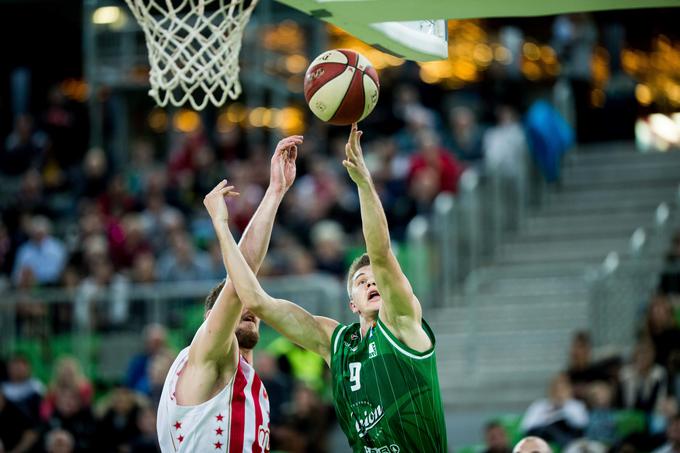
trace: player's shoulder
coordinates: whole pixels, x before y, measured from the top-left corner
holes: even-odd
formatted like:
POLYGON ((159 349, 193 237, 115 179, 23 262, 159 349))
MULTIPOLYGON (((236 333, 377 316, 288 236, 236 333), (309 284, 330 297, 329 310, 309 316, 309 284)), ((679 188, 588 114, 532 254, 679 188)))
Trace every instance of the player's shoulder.
POLYGON ((360 338, 360 323, 357 322, 347 325, 339 323, 335 328, 331 337, 331 354, 335 354, 343 348, 345 344, 360 338))
POLYGON ((418 351, 407 345, 379 318, 376 323, 376 325, 372 331, 382 344, 397 352, 401 355, 416 360, 421 360, 433 357, 435 349, 436 341, 435 336, 433 331, 425 320, 421 319, 421 327, 429 339, 431 344, 429 348, 424 351, 418 351))

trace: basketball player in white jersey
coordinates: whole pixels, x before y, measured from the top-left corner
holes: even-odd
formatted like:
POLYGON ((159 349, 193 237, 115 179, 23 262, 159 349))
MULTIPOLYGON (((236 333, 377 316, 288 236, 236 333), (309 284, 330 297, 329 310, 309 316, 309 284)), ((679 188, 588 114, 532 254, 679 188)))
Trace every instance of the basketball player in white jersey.
MULTIPOLYGON (((269 404, 266 391, 252 366, 253 356, 252 350, 259 338, 259 320, 252 312, 245 310, 231 283, 228 279, 213 289, 207 299, 205 320, 196 333, 190 346, 181 351, 171 367, 166 378, 158 410, 157 430, 162 453, 179 452, 195 453, 199 452, 264 453, 269 451, 269 404)), ((297 146, 302 144, 302 136, 291 136, 280 141, 271 160, 270 184, 263 199, 245 231, 239 247, 253 271, 257 272, 266 254, 276 212, 284 195, 295 179, 297 146)), ((204 203, 218 232, 222 230, 222 222, 227 223, 227 212, 223 197, 236 195, 224 180, 204 198, 204 203)))

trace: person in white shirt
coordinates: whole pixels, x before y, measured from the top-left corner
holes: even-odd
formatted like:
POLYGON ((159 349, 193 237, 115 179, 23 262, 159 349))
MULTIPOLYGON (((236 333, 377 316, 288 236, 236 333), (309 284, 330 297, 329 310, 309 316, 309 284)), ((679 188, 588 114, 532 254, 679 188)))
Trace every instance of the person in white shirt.
POLYGON ((533 402, 527 410, 521 423, 521 430, 529 435, 538 436, 548 441, 553 442, 563 447, 573 440, 579 437, 588 424, 589 418, 587 409, 584 403, 573 398, 572 388, 568 376, 561 372, 551 380, 548 398, 543 398, 533 402))

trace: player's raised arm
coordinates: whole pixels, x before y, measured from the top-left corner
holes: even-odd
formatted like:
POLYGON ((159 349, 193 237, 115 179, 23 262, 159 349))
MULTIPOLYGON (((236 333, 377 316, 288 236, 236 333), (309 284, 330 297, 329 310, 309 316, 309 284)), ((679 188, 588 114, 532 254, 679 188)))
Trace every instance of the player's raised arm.
MULTIPOLYGON (((263 289, 238 248, 228 227, 227 219, 211 215, 226 266, 237 293, 246 308, 250 310, 280 333, 299 345, 320 355, 329 363, 330 357, 330 341, 333 331, 339 322, 328 318, 312 315, 294 303, 285 300, 272 298, 263 289)), ((222 197, 211 192, 206 198, 205 202, 208 210, 219 210, 228 216, 226 205, 222 197)), ((294 165, 295 155, 284 151, 285 160, 280 171, 285 171, 294 165)))
MULTIPOLYGON (((276 213, 284 195, 295 179, 295 170, 282 172, 282 150, 291 148, 301 144, 304 139, 300 136, 291 136, 280 141, 271 160, 271 173, 269 186, 259 206, 248 225, 240 242, 240 248, 248 264, 254 272, 258 271, 266 254, 276 213)), ((225 354, 235 345, 234 332, 240 320, 243 305, 239 300, 232 283, 227 280, 206 320, 195 336, 190 353, 190 361, 203 363, 222 360, 233 355, 225 354)), ((226 181, 222 181, 211 193, 223 192, 227 186, 226 181)), ((214 224, 218 220, 214 217, 222 214, 218 211, 208 209, 214 224)), ((224 193, 220 198, 224 201, 224 193)))
POLYGON ((346 158, 343 163, 351 178, 357 186, 359 194, 363 232, 372 269, 383 303, 379 313, 380 319, 392 329, 397 336, 409 346, 417 350, 425 350, 431 347, 431 342, 421 325, 422 309, 391 248, 388 224, 383 208, 364 159, 360 143, 361 132, 354 123, 352 127, 346 149, 346 158))

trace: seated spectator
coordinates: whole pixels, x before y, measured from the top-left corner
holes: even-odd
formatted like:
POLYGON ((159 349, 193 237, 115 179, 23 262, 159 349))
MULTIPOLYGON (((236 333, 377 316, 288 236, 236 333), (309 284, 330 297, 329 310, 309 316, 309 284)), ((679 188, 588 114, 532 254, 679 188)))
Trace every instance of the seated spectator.
POLYGON ((314 257, 316 261, 316 268, 320 271, 329 273, 341 278, 346 273, 345 254, 345 243, 344 232, 339 224, 330 220, 325 220, 318 223, 312 227, 311 234, 311 239, 314 250, 314 257))
POLYGON ((443 192, 457 192, 458 182, 463 172, 464 168, 449 151, 442 147, 438 135, 432 130, 421 131, 418 136, 418 152, 411 158, 408 176, 409 185, 413 185, 414 181, 418 180, 421 173, 427 170, 431 170, 435 176, 436 194, 443 192))
POLYGON ((130 444, 130 453, 156 453, 161 451, 158 443, 158 437, 156 429, 156 413, 154 409, 150 407, 145 407, 139 410, 137 418, 137 427, 139 434, 133 438, 130 444))
POLYGON ((589 385, 597 381, 605 381, 609 379, 605 364, 601 363, 593 363, 592 358, 592 347, 590 335, 587 331, 577 331, 573 335, 569 353, 569 361, 567 374, 573 387, 574 397, 583 401, 588 401, 589 385))
POLYGON ((660 411, 662 403, 667 395, 667 377, 665 369, 659 365, 654 363, 655 357, 655 349, 651 341, 643 338, 637 345, 634 352, 632 363, 625 365, 620 372, 620 386, 618 399, 620 407, 639 410, 649 414, 660 411))
POLYGON ((511 453, 511 447, 506 430, 499 422, 493 421, 487 424, 485 428, 485 448, 484 453, 511 453))
POLYGON ((19 247, 17 253, 13 271, 13 283, 19 285, 28 278, 39 284, 49 284, 57 282, 66 263, 66 251, 62 242, 51 235, 51 223, 45 216, 36 216, 31 219, 29 230, 30 239, 19 247))
POLYGON ((134 356, 129 363, 125 379, 125 386, 136 391, 148 395, 152 394, 149 379, 150 375, 150 368, 154 358, 168 350, 166 328, 159 324, 151 324, 145 327, 143 335, 144 339, 144 351, 134 356))
POLYGON ((662 446, 654 451, 653 453, 680 453, 680 415, 675 415, 677 416, 673 417, 669 424, 666 432, 667 442, 662 446))
POLYGON ((513 449, 513 453, 552 453, 552 450, 546 441, 538 437, 533 436, 529 436, 522 439, 517 443, 513 449))
POLYGON ((93 388, 91 383, 83 373, 79 363, 74 357, 63 357, 57 361, 54 368, 52 378, 48 386, 48 390, 42 403, 40 411, 42 419, 47 419, 51 416, 55 406, 56 395, 60 392, 66 390, 73 390, 77 391, 83 404, 88 406, 91 404, 93 395, 93 388))
POLYGON ((588 424, 588 414, 585 404, 573 398, 573 392, 568 378, 566 374, 561 373, 554 377, 550 384, 548 398, 539 399, 531 404, 527 410, 521 423, 521 430, 529 435, 538 436, 564 447, 573 440, 579 438, 588 424))
POLYGON ((7 400, 8 400, 18 407, 30 420, 37 423, 39 420, 39 412, 40 404, 44 390, 43 384, 37 379, 32 376, 32 371, 31 366, 28 360, 25 356, 18 354, 10 359, 7 366, 8 372, 8 380, 2 384, 2 392, 7 400))
POLYGON ((196 281, 208 279, 210 270, 210 259, 207 253, 196 250, 188 234, 184 231, 173 234, 171 241, 171 249, 160 258, 158 266, 160 279, 164 281, 180 282, 183 281, 196 281))
POLYGON ((666 262, 666 266, 662 274, 661 279, 660 287, 663 292, 667 294, 680 294, 680 230, 674 235, 670 251, 667 256, 666 262))
POLYGON ((467 163, 474 164, 480 163, 484 157, 482 143, 484 132, 483 128, 479 125, 477 117, 473 109, 467 106, 461 105, 451 109, 449 113, 449 123, 451 135, 451 148, 459 159, 467 163))
POLYGON ((81 400, 79 393, 73 389, 66 389, 56 394, 54 411, 44 424, 44 432, 48 432, 56 429, 62 429, 70 433, 75 441, 75 445, 74 452, 79 453, 98 451, 94 449, 96 432, 96 423, 90 407, 84 404, 81 400))
POLYGON ((496 108, 497 125, 486 131, 483 138, 484 163, 487 170, 495 170, 504 176, 518 178, 526 177, 526 165, 528 154, 528 147, 524 130, 518 113, 511 105, 501 105, 496 108))
POLYGON ((333 417, 333 411, 331 407, 323 403, 315 392, 301 383, 296 386, 293 396, 293 401, 287 412, 282 426, 275 435, 280 441, 279 448, 291 453, 322 453, 329 452, 328 433, 333 417))
POLYGON ((112 393, 109 401, 105 404, 101 418, 97 422, 96 440, 99 446, 97 451, 116 453, 120 451, 129 451, 133 440, 139 435, 138 420, 138 416, 142 407, 136 399, 134 392, 127 388, 123 387, 118 387, 112 393))
POLYGON ((645 323, 646 331, 655 348, 655 362, 665 368, 669 368, 671 355, 680 353, 680 329, 674 316, 673 309, 668 296, 661 294, 656 294, 652 299, 648 307, 645 323))
POLYGON ((255 368, 267 391, 270 404, 270 420, 272 425, 279 425, 282 421, 285 406, 290 402, 290 397, 293 390, 293 381, 289 376, 281 372, 275 357, 266 351, 261 351, 256 355, 255 362, 255 368))
POLYGON ((73 453, 75 448, 75 441, 73 437, 69 432, 62 429, 56 428, 46 434, 45 449, 46 453, 73 453))
POLYGON ((15 452, 29 452, 38 439, 35 422, 30 419, 13 403, 5 398, 4 394, 0 391, 0 451, 15 452))
POLYGON ((5 145, 5 150, 0 167, 5 174, 18 175, 23 173, 30 167, 39 168, 47 147, 49 139, 43 132, 35 130, 32 116, 26 114, 22 114, 17 116, 15 121, 14 128, 6 140, 5 145))
POLYGON ((590 440, 601 442, 607 445, 614 445, 617 439, 615 412, 613 408, 614 391, 608 383, 601 381, 591 384, 589 387, 588 401, 590 409, 589 420, 585 433, 585 437, 590 440))

